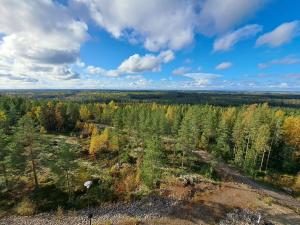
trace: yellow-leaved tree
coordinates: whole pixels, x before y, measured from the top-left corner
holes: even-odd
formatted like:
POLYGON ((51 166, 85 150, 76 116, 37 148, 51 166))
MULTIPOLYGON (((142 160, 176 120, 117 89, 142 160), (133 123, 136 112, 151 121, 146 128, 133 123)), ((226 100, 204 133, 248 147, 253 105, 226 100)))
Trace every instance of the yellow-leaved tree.
POLYGON ((295 149, 296 156, 300 156, 300 117, 298 116, 288 116, 284 121, 283 126, 284 136, 286 143, 295 149))
POLYGON ((109 148, 109 138, 110 132, 108 128, 104 128, 106 129, 100 134, 97 133, 99 132, 93 132, 92 136, 91 137, 89 150, 89 154, 95 156, 99 151, 106 150, 109 148))
POLYGON ((81 106, 79 111, 80 117, 80 118, 82 121, 86 121, 89 120, 91 114, 87 106, 83 105, 84 106, 81 106))

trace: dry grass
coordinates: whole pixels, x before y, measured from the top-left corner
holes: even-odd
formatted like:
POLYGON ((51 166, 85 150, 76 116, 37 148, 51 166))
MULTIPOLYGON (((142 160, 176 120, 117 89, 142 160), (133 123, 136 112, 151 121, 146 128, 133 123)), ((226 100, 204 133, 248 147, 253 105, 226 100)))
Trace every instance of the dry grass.
POLYGON ((62 207, 60 206, 59 205, 56 211, 56 218, 61 219, 64 215, 64 211, 62 207))
POLYGON ((188 225, 203 224, 201 223, 195 222, 188 220, 184 219, 180 219, 174 218, 167 217, 163 218, 155 219, 145 222, 145 225, 188 225))
POLYGON ((271 206, 273 204, 274 200, 272 197, 266 196, 268 197, 264 197, 263 200, 263 202, 269 206, 271 206))
POLYGON ((30 200, 26 198, 26 200, 25 198, 22 202, 21 201, 18 205, 16 209, 17 214, 21 215, 22 216, 30 216, 35 214, 36 210, 37 207, 35 203, 30 200))

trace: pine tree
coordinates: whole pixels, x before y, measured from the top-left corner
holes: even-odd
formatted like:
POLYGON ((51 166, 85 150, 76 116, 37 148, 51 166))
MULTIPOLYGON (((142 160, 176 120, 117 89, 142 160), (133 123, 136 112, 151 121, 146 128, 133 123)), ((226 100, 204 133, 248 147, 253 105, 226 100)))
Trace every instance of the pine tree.
POLYGON ((55 154, 54 153, 54 158, 50 161, 49 165, 51 169, 52 172, 58 177, 58 181, 59 183, 63 183, 66 187, 67 191, 68 191, 69 199, 70 201, 72 190, 72 181, 74 178, 74 172, 78 165, 76 161, 76 148, 72 145, 65 143, 60 145, 59 145, 57 150, 55 154))
POLYGON ((192 123, 192 116, 193 112, 192 111, 188 111, 184 117, 183 119, 178 133, 177 142, 176 146, 179 151, 181 151, 181 166, 183 169, 184 163, 186 159, 185 157, 196 148, 196 143, 198 139, 197 135, 195 133, 194 125, 196 125, 192 123))
MULTIPOLYGON (((35 187, 37 188, 39 187, 38 176, 37 169, 38 171, 38 163, 41 151, 40 136, 38 132, 34 122, 29 116, 25 115, 19 120, 16 128, 14 134, 14 147, 11 159, 15 159, 17 161, 22 160, 26 163, 30 163, 34 181, 35 187)), ((22 166, 22 164, 20 161, 19 165, 22 166)), ((18 165, 17 162, 14 166, 18 165)))
POLYGON ((6 187, 7 189, 8 187, 8 183, 7 166, 7 161, 6 157, 8 156, 8 147, 9 141, 7 136, 4 132, 3 129, 0 128, 0 164, 4 179, 6 187))
POLYGON ((236 113, 236 109, 234 108, 228 108, 221 114, 221 118, 217 131, 216 147, 215 151, 217 155, 226 160, 230 160, 233 159, 233 153, 232 148, 233 150, 233 145, 232 141, 233 137, 232 138, 233 129, 236 113))
POLYGON ((164 156, 163 151, 163 150, 160 138, 156 135, 152 137, 146 142, 146 146, 142 164, 141 167, 141 176, 142 180, 149 188, 153 188, 154 187, 156 182, 161 178, 162 173, 162 169, 161 169, 164 156))

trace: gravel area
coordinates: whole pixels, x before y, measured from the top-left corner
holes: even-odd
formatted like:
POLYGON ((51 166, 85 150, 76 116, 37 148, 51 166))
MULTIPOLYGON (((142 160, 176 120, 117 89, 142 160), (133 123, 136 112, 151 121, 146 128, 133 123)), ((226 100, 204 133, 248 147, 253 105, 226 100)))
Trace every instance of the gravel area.
MULTIPOLYGON (((93 224, 100 223, 106 221, 116 222, 123 219, 133 217, 145 220, 155 218, 159 218, 168 215, 172 212, 173 208, 177 206, 178 202, 174 200, 166 199, 158 197, 149 197, 149 198, 131 203, 119 203, 103 205, 103 206, 95 208, 91 208, 90 210, 93 214, 93 224)), ((28 217, 24 216, 11 216, 0 219, 0 225, 71 225, 69 224, 76 225, 88 224, 87 214, 88 216, 88 210, 80 210, 82 211, 77 211, 75 215, 66 215, 58 217, 56 213, 43 213, 28 217)))
POLYGON ((254 212, 246 209, 235 209, 234 211, 227 214, 225 219, 221 221, 220 221, 219 225, 274 225, 270 222, 266 221, 266 220, 262 214, 258 212, 254 212))

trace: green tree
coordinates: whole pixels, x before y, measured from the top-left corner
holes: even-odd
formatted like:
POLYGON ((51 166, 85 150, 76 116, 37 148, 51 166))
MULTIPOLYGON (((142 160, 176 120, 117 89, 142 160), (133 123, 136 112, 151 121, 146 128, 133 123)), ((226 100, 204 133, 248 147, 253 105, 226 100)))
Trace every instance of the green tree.
POLYGON ((156 135, 152 137, 146 142, 146 146, 143 158, 143 160, 141 168, 141 176, 142 180, 149 188, 153 188, 154 187, 156 182, 161 178, 162 173, 162 169, 161 169, 163 162, 164 155, 163 153, 163 149, 160 138, 156 135))
POLYGON ((189 110, 185 115, 183 119, 178 133, 176 147, 180 152, 181 150, 181 166, 183 169, 184 163, 185 159, 186 161, 186 156, 190 154, 192 151, 196 149, 198 141, 198 129, 196 124, 194 120, 193 121, 193 116, 194 114, 192 110, 189 110))
POLYGON ((8 183, 7 166, 7 160, 6 158, 8 154, 8 147, 9 141, 7 136, 4 132, 3 129, 0 129, 0 162, 1 168, 3 175, 6 187, 7 189, 8 187, 8 183))
POLYGON ((51 170, 58 178, 58 183, 63 184, 66 188, 68 192, 69 197, 69 201, 71 199, 72 189, 72 184, 74 179, 75 173, 76 167, 77 169, 78 164, 76 160, 77 156, 76 151, 76 146, 70 144, 64 143, 60 145, 59 144, 57 151, 56 153, 55 151, 54 158, 50 161, 50 165, 51 170))
MULTIPOLYGON (((31 165, 31 169, 33 176, 35 187, 37 188, 39 187, 38 176, 37 169, 38 171, 38 163, 40 159, 41 150, 40 135, 37 129, 33 120, 29 116, 25 115, 18 122, 14 132, 14 149, 12 148, 13 153, 12 154, 12 160, 18 160, 16 161, 22 160, 26 163, 27 161, 31 165)), ((22 163, 18 164, 22 166, 22 163)), ((14 163, 14 161, 11 162, 14 163)))

